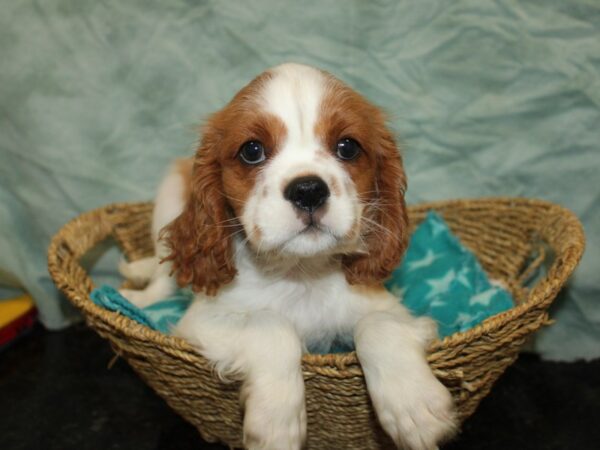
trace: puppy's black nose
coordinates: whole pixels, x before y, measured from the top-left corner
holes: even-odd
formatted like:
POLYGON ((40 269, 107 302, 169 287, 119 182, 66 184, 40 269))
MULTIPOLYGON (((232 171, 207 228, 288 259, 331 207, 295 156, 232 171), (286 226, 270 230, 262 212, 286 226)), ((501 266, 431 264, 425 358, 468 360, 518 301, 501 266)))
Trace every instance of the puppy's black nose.
POLYGON ((327 184, 320 178, 316 176, 307 176, 294 179, 288 184, 284 191, 284 197, 296 207, 307 212, 312 213, 325 203, 330 194, 327 184))

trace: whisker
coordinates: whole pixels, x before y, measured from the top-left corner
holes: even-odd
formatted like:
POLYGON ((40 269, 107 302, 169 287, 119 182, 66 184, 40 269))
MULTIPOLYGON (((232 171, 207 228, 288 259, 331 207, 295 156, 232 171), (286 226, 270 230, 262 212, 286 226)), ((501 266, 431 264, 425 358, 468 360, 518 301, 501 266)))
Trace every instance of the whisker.
POLYGON ((213 225, 218 226, 224 224, 225 224, 238 221, 238 219, 237 217, 233 217, 219 222, 217 222, 213 225))
POLYGON ((402 191, 386 190, 371 190, 369 191, 361 192, 360 195, 377 194, 383 194, 383 193, 387 194, 391 194, 393 195, 398 193, 402 193, 402 191))
POLYGON ((238 254, 245 245, 249 240, 249 236, 247 236, 240 244, 240 245, 233 255, 232 256, 232 261, 235 261, 237 257, 238 254))
POLYGON ((239 224, 231 224, 229 225, 215 225, 216 228, 232 228, 241 227, 241 225, 239 224))
POLYGON ((384 202, 380 200, 375 200, 373 201, 365 202, 361 203, 366 207, 379 207, 384 206, 399 205, 399 203, 391 202, 384 202))
POLYGON ((400 241, 400 237, 394 234, 391 230, 384 226, 364 216, 360 219, 367 222, 367 224, 371 225, 376 227, 387 235, 394 240, 399 242, 400 241))
POLYGON ((301 261, 298 261, 297 266, 300 271, 301 272, 308 277, 310 277, 310 275, 306 269, 305 266, 304 268, 301 261))
POLYGON ((371 204, 365 207, 366 210, 368 208, 381 213, 387 217, 393 219, 390 215, 388 211, 377 204, 371 204))
POLYGON ((238 234, 243 232, 245 230, 241 229, 239 230, 234 232, 225 237, 224 239, 228 239, 238 234))
POLYGON ((229 200, 233 200, 242 203, 244 203, 244 200, 236 198, 232 196, 230 196, 221 191, 220 192, 221 195, 229 200))

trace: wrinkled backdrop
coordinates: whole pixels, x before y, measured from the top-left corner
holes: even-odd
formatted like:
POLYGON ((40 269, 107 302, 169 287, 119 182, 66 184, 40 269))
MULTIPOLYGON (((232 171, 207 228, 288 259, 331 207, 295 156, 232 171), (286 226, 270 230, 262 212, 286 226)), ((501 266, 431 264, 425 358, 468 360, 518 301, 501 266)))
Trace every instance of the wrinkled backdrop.
MULTIPOLYGON (((288 61, 306 62, 329 70, 390 112, 393 126, 403 142, 409 182, 408 201, 503 195, 537 197, 557 202, 574 210, 585 224, 589 244, 584 260, 553 312, 557 324, 540 332, 534 346, 545 357, 566 359, 600 356, 600 249, 600 5, 594 0, 562 1, 345 1, 315 0, 299 2, 268 0, 239 1, 55 0, 22 1, 0 0, 0 293, 5 297, 24 287, 35 297, 44 323, 55 330, 72 322, 76 314, 54 288, 47 273, 45 255, 49 239, 63 223, 84 211, 111 202, 150 199, 157 180, 172 157, 192 154, 196 139, 195 126, 209 113, 219 108, 245 83, 269 66, 288 61)), ((95 277, 115 282, 114 267, 119 255, 114 249, 98 258, 95 277)))

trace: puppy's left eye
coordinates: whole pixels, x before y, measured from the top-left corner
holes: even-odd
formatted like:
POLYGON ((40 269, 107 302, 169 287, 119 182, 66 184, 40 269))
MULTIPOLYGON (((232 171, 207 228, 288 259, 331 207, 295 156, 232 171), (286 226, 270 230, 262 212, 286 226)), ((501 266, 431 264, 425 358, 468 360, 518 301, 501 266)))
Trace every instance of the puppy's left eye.
POLYGON ((242 145, 239 152, 239 156, 241 160, 245 163, 250 165, 254 165, 258 164, 262 162, 266 159, 265 155, 265 151, 264 147, 262 143, 258 141, 248 141, 242 145))
POLYGON ((351 138, 344 138, 337 142, 336 148, 336 152, 338 157, 343 160, 353 160, 359 155, 362 150, 358 142, 351 138))

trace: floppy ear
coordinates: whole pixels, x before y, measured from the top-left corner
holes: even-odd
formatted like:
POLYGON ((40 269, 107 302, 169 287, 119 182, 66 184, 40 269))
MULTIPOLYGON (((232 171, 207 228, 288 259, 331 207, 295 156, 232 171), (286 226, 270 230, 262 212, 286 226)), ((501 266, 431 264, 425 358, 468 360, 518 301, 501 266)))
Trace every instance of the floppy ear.
POLYGON ((189 195, 182 213, 161 232, 161 237, 166 243, 171 253, 163 260, 171 261, 177 282, 181 286, 190 285, 195 292, 204 292, 208 295, 215 295, 220 287, 232 281, 236 273, 233 258, 231 228, 223 226, 228 217, 227 204, 223 194, 221 168, 216 149, 218 139, 217 134, 209 125, 204 130, 202 142, 195 156, 189 195))
POLYGON ((376 198, 371 201, 375 207, 366 207, 364 213, 369 219, 377 224, 372 226, 367 225, 368 230, 363 236, 368 253, 344 256, 343 264, 347 280, 351 284, 378 284, 390 276, 392 272, 400 262, 408 244, 408 219, 404 197, 406 186, 406 179, 401 158, 392 133, 382 124, 375 143, 378 147, 378 153, 375 186, 375 192, 376 198))

